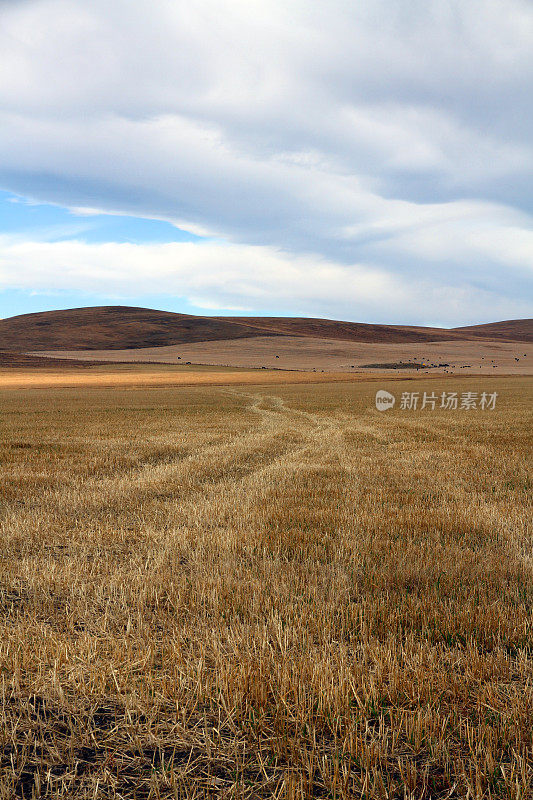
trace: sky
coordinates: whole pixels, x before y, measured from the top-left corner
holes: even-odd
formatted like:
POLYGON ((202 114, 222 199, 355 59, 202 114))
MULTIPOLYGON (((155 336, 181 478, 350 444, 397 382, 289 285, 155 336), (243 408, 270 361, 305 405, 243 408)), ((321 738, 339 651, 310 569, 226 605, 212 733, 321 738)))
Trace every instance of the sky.
POLYGON ((533 316, 533 2, 526 0, 199 0, 0 0, 0 318, 33 311, 94 305, 136 305, 197 314, 257 314, 324 317, 367 322, 453 326, 533 316))

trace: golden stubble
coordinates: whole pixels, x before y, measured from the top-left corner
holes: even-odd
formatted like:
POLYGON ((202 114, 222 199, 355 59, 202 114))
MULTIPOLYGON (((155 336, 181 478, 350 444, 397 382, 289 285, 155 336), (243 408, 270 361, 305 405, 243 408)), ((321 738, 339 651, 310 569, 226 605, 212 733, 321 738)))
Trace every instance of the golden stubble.
MULTIPOLYGON (((531 379, 512 378, 489 382, 431 381, 430 389, 498 390, 495 412, 374 410, 375 383, 118 389, 86 388, 2 392, 2 523, 0 541, 0 654, 1 682, 0 798, 39 797, 514 798, 533 798, 532 575, 531 485, 529 472, 531 379)), ((414 384, 382 384, 397 395, 414 384)))

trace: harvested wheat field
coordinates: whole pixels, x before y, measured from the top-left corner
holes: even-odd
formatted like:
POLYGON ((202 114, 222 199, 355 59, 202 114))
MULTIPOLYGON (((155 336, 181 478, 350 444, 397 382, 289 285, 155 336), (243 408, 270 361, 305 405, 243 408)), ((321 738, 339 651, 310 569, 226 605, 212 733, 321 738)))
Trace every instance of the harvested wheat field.
POLYGON ((375 382, 222 386, 87 386, 2 390, 0 634, 1 691, 0 798, 407 798, 533 798, 533 552, 530 469, 532 379, 518 377, 483 379, 446 378, 378 383, 398 398, 395 408, 382 414, 374 408, 375 382), (498 392, 495 410, 402 410, 399 400, 402 392, 498 392))
MULTIPOLYGON (((92 388, 160 387, 215 386, 271 384, 301 383, 312 384, 323 382, 350 381, 365 380, 367 376, 328 372, 317 374, 284 370, 243 369, 230 367, 201 365, 181 366, 157 364, 93 364, 79 370, 80 361, 75 368, 71 368, 69 360, 59 361, 62 366, 47 369, 45 365, 40 364, 38 369, 0 368, 0 389, 92 388)), ((40 358, 39 361, 46 362, 47 358, 40 358)))

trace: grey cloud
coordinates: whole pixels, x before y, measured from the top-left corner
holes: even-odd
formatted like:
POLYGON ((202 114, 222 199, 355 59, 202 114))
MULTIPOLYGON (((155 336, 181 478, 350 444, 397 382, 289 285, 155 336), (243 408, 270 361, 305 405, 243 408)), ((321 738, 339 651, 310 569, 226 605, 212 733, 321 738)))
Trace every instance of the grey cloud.
MULTIPOLYGON (((533 6, 521 0, 377 1, 369 4, 335 0, 327 4, 198 0, 152 4, 146 0, 82 3, 77 0, 42 0, 31 4, 0 6, 3 22, 0 35, 0 179, 4 187, 43 200, 168 219, 198 226, 231 242, 280 248, 292 254, 315 254, 346 266, 362 262, 415 282, 422 273, 446 296, 449 286, 469 286, 474 296, 502 296, 521 306, 531 280, 513 246, 513 235, 531 231, 533 161, 531 100, 533 83, 533 6)), ((522 248, 533 257, 529 238, 522 248)))

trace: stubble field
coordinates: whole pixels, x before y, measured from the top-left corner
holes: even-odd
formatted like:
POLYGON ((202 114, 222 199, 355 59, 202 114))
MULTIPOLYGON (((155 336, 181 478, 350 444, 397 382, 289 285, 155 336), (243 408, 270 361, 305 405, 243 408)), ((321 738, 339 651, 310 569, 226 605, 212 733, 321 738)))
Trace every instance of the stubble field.
POLYGON ((294 385, 113 388, 93 387, 1 390, 0 670, 0 798, 253 798, 533 798, 533 543, 530 472, 532 379, 514 378, 294 385), (498 391, 496 410, 374 410, 376 387, 393 391, 498 391))

